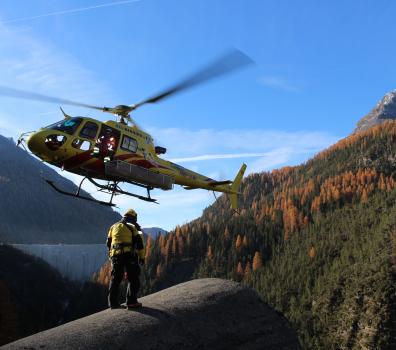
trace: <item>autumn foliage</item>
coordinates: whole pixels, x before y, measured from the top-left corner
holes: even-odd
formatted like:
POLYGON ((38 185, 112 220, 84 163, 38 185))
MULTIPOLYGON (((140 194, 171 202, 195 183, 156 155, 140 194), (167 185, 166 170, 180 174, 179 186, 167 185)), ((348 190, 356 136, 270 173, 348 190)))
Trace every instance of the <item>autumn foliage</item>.
MULTIPOLYGON (((311 348, 336 348, 335 344, 341 344, 346 335, 354 326, 355 319, 347 320, 348 310, 355 308, 351 316, 355 317, 361 309, 356 298, 364 288, 371 288, 374 284, 364 283, 352 292, 346 293, 347 288, 353 288, 345 280, 344 271, 350 268, 354 271, 360 266, 357 262, 371 256, 359 275, 372 279, 372 265, 379 252, 384 252, 391 244, 380 241, 378 250, 373 252, 370 241, 373 222, 385 215, 392 206, 392 198, 396 196, 396 122, 388 122, 358 134, 351 135, 299 166, 282 168, 274 171, 251 174, 245 178, 240 189, 240 203, 238 212, 231 210, 227 196, 222 196, 197 219, 179 226, 168 234, 158 236, 147 243, 147 262, 144 270, 145 292, 152 292, 164 287, 164 282, 175 283, 175 275, 185 279, 204 277, 230 278, 255 287, 271 305, 284 312, 291 322, 302 327, 300 333, 305 342, 316 344, 311 348), (338 311, 345 324, 343 328, 330 318, 338 311), (349 295, 354 300, 343 309, 340 306, 349 295), (336 333, 342 328, 339 334, 330 334, 329 329, 336 333), (363 252, 365 244, 370 248, 363 252), (367 225, 360 224, 367 219, 367 225), (370 209, 375 204, 377 209, 370 209)), ((387 223, 378 228, 378 238, 387 238, 382 232, 392 226, 387 223)), ((386 264, 378 262, 380 271, 385 271, 386 264)), ((106 273, 104 269, 99 272, 103 279, 106 273)), ((375 317, 375 311, 370 317, 370 323, 375 317)), ((373 296, 371 289, 367 301, 373 296)))

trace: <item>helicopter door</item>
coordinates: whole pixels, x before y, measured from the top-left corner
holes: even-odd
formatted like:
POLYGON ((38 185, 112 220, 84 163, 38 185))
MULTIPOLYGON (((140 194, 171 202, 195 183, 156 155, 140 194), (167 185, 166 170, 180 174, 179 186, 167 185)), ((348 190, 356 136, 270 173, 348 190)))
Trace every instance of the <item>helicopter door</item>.
POLYGON ((93 156, 102 159, 106 162, 112 160, 116 152, 118 145, 120 137, 120 133, 119 131, 108 126, 102 123, 102 127, 98 138, 96 141, 95 146, 93 152, 93 156))

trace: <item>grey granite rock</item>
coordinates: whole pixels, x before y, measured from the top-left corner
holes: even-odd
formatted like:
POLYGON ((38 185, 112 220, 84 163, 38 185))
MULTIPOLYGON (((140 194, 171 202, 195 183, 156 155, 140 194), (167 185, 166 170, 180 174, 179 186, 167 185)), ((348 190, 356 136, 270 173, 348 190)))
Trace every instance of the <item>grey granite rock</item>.
POLYGON ((31 336, 3 346, 2 350, 15 349, 106 349, 116 350, 125 349, 228 349, 244 349, 248 350, 259 349, 300 349, 296 335, 284 318, 262 302, 256 292, 232 281, 217 279, 198 279, 181 284, 147 296, 140 299, 144 307, 137 311, 131 311, 123 309, 106 310, 69 323, 31 336))
POLYGON ((387 120, 396 119, 396 90, 392 90, 392 91, 386 94, 367 115, 362 118, 358 123, 354 133, 366 130, 371 127, 375 125, 379 124, 387 120))

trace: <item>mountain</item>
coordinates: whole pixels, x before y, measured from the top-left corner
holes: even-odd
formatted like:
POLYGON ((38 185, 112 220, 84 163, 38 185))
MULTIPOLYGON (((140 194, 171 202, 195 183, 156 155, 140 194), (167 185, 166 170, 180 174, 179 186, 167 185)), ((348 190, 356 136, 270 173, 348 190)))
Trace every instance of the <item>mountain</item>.
POLYGON ((180 349, 205 349, 218 350, 223 349, 236 350, 240 349, 249 350, 259 349, 264 350, 299 350, 300 346, 295 333, 283 317, 263 303, 255 292, 234 282, 217 279, 201 279, 185 283, 142 298, 143 307, 136 312, 123 310, 106 310, 6 345, 3 349, 103 349, 159 349, 163 350, 180 349))
POLYGON ((381 123, 387 120, 396 119, 396 90, 392 90, 392 91, 386 94, 376 105, 371 111, 358 122, 355 132, 363 131, 373 126, 381 123))
POLYGON ((161 228, 157 227, 145 227, 141 230, 147 235, 150 235, 154 240, 158 235, 162 234, 163 235, 167 233, 167 231, 161 228))
POLYGON ((254 288, 269 305, 283 314, 297 331, 301 343, 305 349, 396 349, 396 121, 387 121, 368 129, 345 138, 300 166, 286 167, 275 171, 249 175, 242 183, 239 212, 233 211, 226 196, 222 196, 212 205, 205 209, 201 217, 155 239, 148 249, 144 274, 144 291, 157 291, 171 281, 179 282, 197 277, 217 277, 234 279, 254 288))
POLYGON ((66 243, 71 244, 104 243, 108 228, 120 219, 120 215, 110 208, 86 201, 77 199, 59 194, 46 183, 45 179, 53 180, 59 187, 67 191, 75 192, 77 188, 72 182, 66 179, 50 168, 31 156, 25 151, 16 147, 13 141, 0 135, 0 241, 6 243, 66 243))

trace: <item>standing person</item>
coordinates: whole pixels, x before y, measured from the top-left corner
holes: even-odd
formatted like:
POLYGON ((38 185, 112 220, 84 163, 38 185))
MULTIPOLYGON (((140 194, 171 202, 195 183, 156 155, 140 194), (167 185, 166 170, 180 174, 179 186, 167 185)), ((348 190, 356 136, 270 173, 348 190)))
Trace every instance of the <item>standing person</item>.
POLYGON ((126 304, 128 308, 137 308, 143 305, 137 301, 137 295, 140 285, 139 274, 140 276, 140 265, 144 265, 145 250, 143 240, 143 234, 137 221, 137 214, 133 209, 129 209, 124 215, 122 220, 112 225, 108 233, 107 244, 112 265, 111 277, 108 296, 108 304, 111 309, 120 308, 119 297, 119 286, 123 278, 125 272, 127 273, 128 281, 126 300, 126 304))

